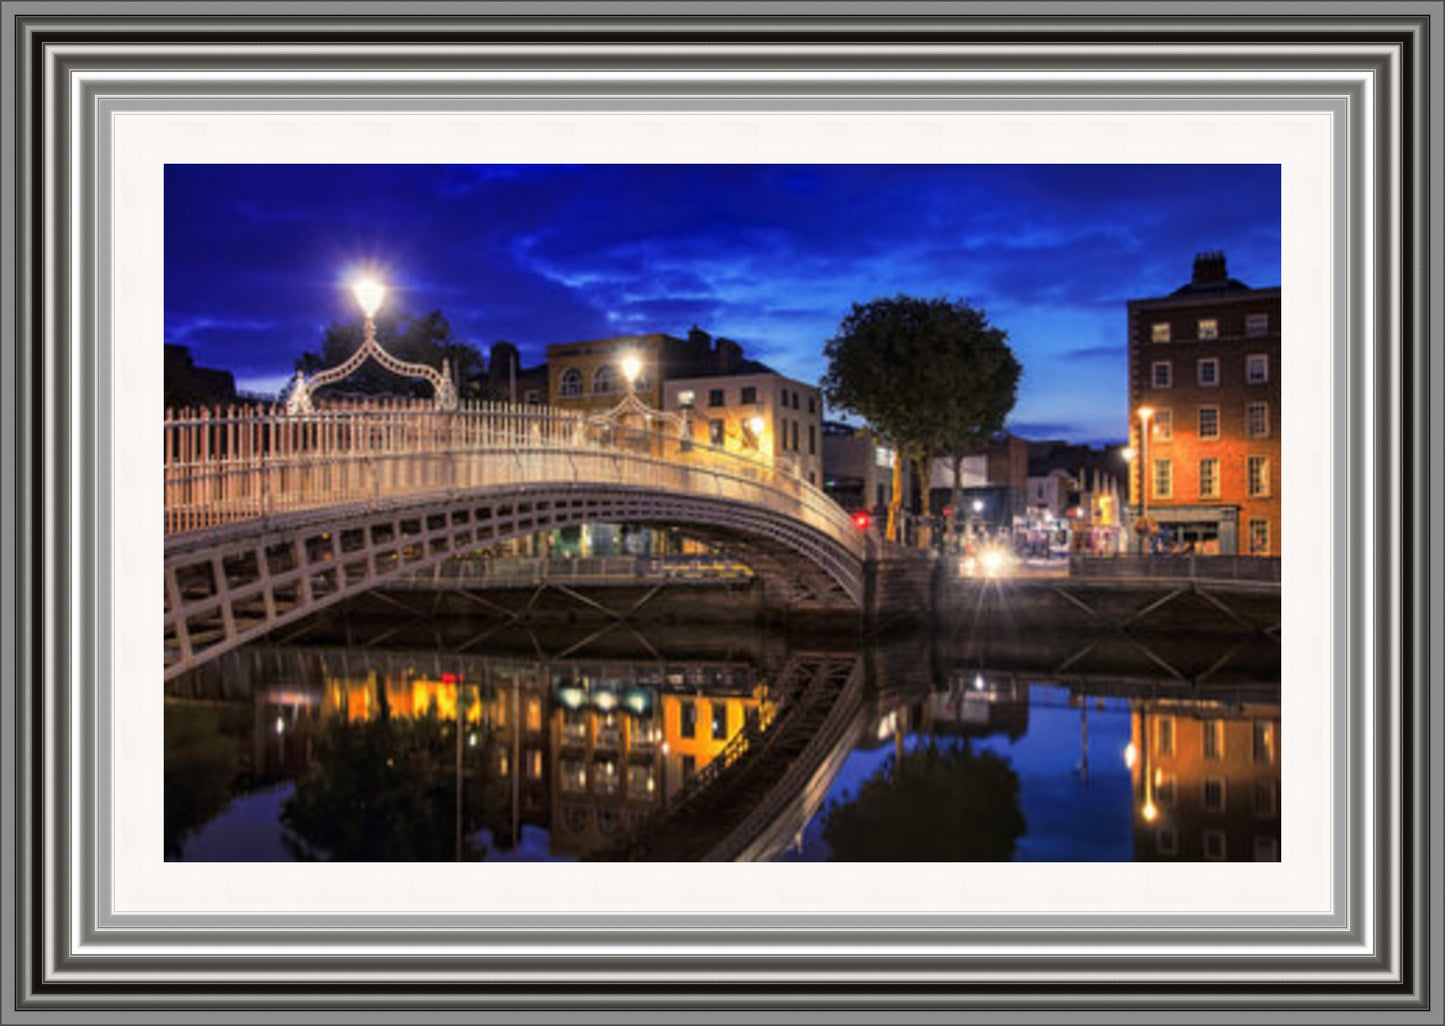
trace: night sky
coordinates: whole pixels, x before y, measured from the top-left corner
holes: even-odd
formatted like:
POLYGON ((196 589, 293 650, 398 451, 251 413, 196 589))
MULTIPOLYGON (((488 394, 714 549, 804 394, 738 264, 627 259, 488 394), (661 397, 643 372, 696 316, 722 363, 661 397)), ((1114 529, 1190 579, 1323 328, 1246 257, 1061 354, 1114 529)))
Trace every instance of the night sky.
POLYGON ((1224 250, 1231 275, 1257 287, 1280 283, 1280 173, 1276 165, 547 165, 169 165, 165 177, 165 341, 189 346, 198 364, 233 370, 242 389, 275 392, 302 351, 316 347, 326 324, 359 316, 346 285, 360 267, 377 268, 393 288, 387 304, 398 313, 444 312, 458 338, 485 351, 499 338, 516 342, 527 365, 543 360, 546 344, 650 331, 682 335, 693 325, 743 342, 747 354, 792 377, 815 383, 824 371, 821 348, 854 303, 899 293, 967 299, 1007 331, 1025 370, 1010 428, 1026 437, 1098 442, 1123 438, 1126 418, 1125 300, 1167 293, 1187 281, 1196 251, 1224 250))

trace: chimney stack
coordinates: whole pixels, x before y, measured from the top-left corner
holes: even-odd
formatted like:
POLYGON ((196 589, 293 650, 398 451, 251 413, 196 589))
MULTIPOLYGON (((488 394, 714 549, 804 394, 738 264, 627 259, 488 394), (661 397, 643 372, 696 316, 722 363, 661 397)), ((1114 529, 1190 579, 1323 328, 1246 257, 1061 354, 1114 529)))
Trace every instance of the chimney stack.
POLYGON ((1211 251, 1197 254, 1194 261, 1192 282, 1195 286, 1224 282, 1227 278, 1227 272, 1225 254, 1221 251, 1211 251))

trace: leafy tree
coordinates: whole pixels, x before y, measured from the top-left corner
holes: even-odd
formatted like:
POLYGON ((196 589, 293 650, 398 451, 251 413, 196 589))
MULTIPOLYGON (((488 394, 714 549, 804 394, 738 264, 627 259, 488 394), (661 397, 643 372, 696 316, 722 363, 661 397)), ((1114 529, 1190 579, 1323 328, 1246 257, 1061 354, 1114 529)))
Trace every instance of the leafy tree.
POLYGON ((941 746, 933 739, 916 750, 891 757, 879 773, 867 780, 853 800, 828 806, 822 835, 838 861, 1010 861, 1026 823, 1019 804, 1019 779, 1007 760, 991 752, 975 753, 966 742, 941 746))
MULTIPOLYGON (((393 356, 408 362, 425 364, 439 370, 448 362, 459 395, 464 397, 479 394, 485 362, 482 355, 476 347, 455 338, 448 320, 438 309, 420 317, 397 317, 382 311, 375 320, 377 340, 393 356)), ((303 352, 294 365, 309 375, 341 363, 356 351, 364 339, 364 321, 355 321, 328 325, 318 350, 303 352)), ((400 378, 373 361, 367 361, 353 375, 332 387, 345 392, 373 395, 431 396, 430 385, 423 381, 400 378)))
POLYGON ((897 537, 897 512, 902 500, 902 461, 909 458, 918 466, 923 484, 923 513, 928 514, 928 470, 934 455, 951 455, 955 473, 955 507, 958 502, 958 475, 963 457, 981 450, 1001 428, 1015 402, 1021 367, 1007 343, 1007 333, 989 323, 985 312, 965 302, 943 298, 925 299, 901 295, 855 305, 823 349, 829 365, 822 384, 830 405, 865 418, 876 433, 893 445, 897 454, 887 529, 890 540, 897 537))

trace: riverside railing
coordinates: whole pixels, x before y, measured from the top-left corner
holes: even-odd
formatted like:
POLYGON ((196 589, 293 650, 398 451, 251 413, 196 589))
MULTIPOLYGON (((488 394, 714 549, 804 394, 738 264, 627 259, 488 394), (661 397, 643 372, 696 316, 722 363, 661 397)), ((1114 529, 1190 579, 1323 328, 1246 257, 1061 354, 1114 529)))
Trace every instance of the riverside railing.
POLYGON ((165 422, 165 531, 170 536, 276 515, 404 497, 447 494, 519 484, 616 483, 669 493, 720 498, 757 505, 799 519, 861 554, 863 542, 846 513, 823 492, 799 478, 788 465, 775 465, 765 458, 717 448, 655 429, 629 427, 609 419, 546 407, 470 402, 451 412, 405 401, 338 403, 307 414, 289 416, 278 406, 229 407, 221 410, 167 410, 165 422))
POLYGON ((1204 582, 1239 582, 1279 585, 1281 578, 1281 561, 1278 557, 1182 554, 1164 555, 1070 556, 1069 576, 1076 579, 1108 579, 1189 580, 1204 582))

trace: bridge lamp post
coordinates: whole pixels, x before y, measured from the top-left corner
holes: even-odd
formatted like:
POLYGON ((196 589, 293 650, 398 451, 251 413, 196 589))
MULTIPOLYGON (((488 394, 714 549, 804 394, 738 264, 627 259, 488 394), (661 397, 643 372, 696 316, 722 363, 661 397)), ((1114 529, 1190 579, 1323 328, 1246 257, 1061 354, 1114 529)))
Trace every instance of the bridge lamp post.
POLYGON ((385 297, 385 285, 371 278, 363 278, 353 284, 353 293, 364 314, 366 341, 375 343, 375 328, 374 317, 385 297))

